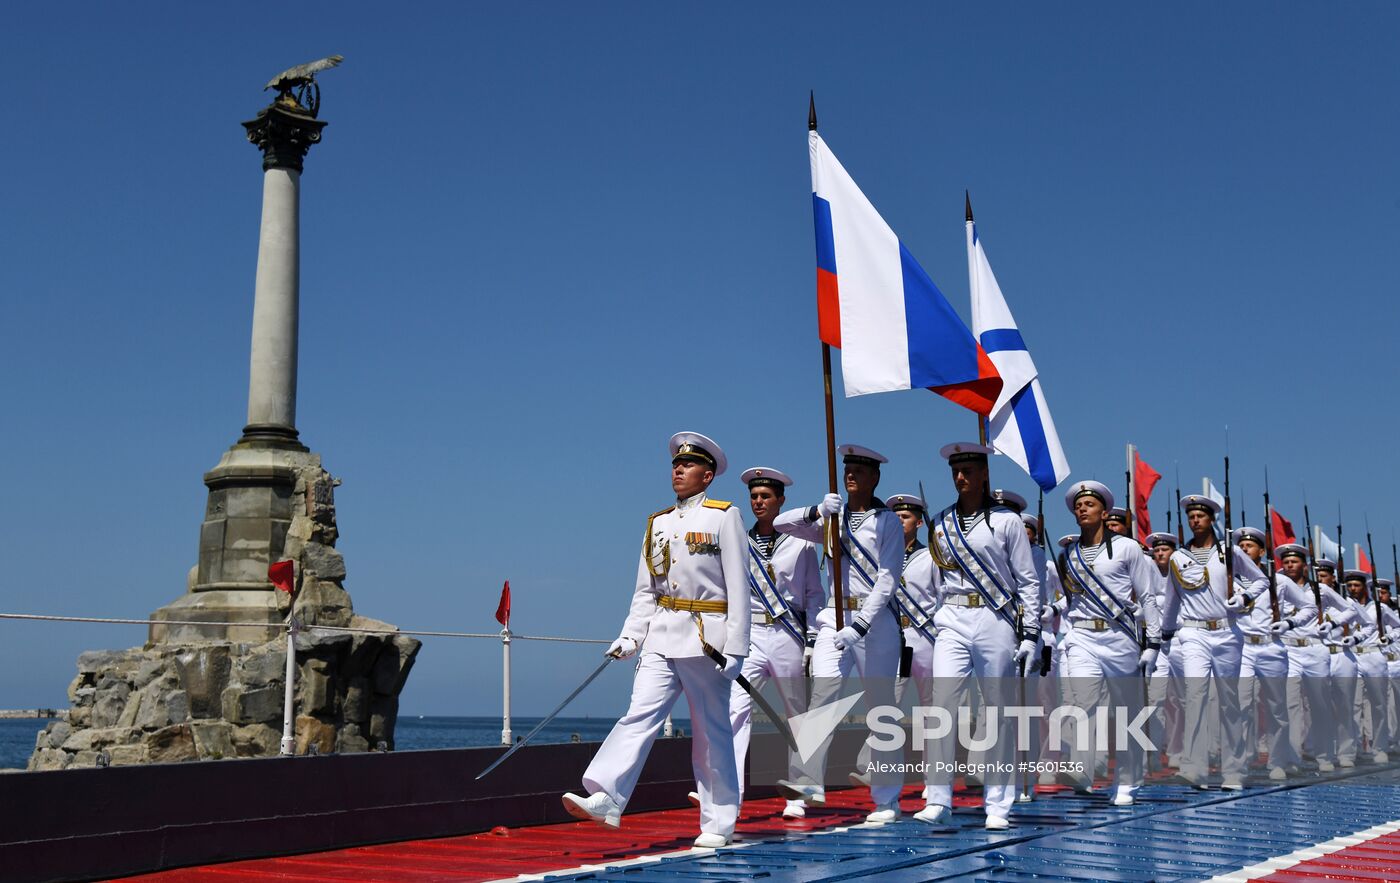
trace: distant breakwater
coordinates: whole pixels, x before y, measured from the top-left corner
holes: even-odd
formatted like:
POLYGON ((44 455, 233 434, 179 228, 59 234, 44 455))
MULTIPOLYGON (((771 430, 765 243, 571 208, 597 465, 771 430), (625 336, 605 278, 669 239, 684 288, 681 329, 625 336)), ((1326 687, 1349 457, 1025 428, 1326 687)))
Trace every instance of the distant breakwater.
POLYGON ((0 709, 0 719, 50 719, 60 717, 64 714, 62 710, 51 708, 42 708, 38 709, 0 709))

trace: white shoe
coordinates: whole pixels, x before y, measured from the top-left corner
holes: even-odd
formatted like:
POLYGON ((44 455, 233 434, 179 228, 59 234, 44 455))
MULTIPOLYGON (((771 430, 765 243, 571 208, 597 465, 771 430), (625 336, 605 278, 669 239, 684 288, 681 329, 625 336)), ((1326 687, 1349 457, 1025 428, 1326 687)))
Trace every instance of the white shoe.
POLYGON ((851 772, 848 776, 849 781, 853 787, 859 787, 870 788, 870 777, 868 773, 851 772))
POLYGON ((925 808, 914 814, 914 818, 935 827, 946 828, 953 827, 951 808, 945 805, 929 803, 925 808))
POLYGON ((1317 762, 1319 772, 1329 773, 1335 771, 1335 766, 1331 761, 1320 759, 1317 762))
POLYGON ((700 795, 695 791, 690 791, 687 796, 691 805, 698 808, 701 804, 700 795))
POLYGON ((1385 764, 1389 762, 1388 754, 1384 751, 1376 751, 1373 756, 1373 762, 1377 764, 1385 764))
POLYGON ((1287 774, 1284 768, 1276 766, 1269 768, 1268 778, 1273 781, 1281 781, 1286 780, 1287 774))
POLYGON ((927 802, 928 796, 928 786, 926 785, 922 790, 920 797, 927 802))
POLYGON ((880 806, 866 816, 866 823, 879 823, 881 824, 895 822, 900 816, 900 810, 897 800, 894 803, 880 806))
POLYGON ((1111 802, 1113 806, 1120 807, 1125 807, 1135 805, 1135 798, 1131 791, 1124 789, 1120 789, 1115 794, 1111 802))
POLYGON ((568 792, 562 798, 564 808, 574 817, 585 820, 591 820, 612 828, 619 828, 622 810, 612 798, 604 792, 598 792, 585 798, 568 792))
POLYGON ((699 848, 714 849, 726 846, 730 843, 730 838, 720 834, 714 833, 701 833, 694 841, 694 846, 699 848))
POLYGON ((1005 818, 997 816, 987 816, 984 827, 987 830, 997 831, 1009 829, 1009 821, 1005 818))
POLYGON ((787 819, 800 819, 805 818, 805 803, 800 800, 788 800, 782 813, 782 818, 787 819))
POLYGON ((809 806, 824 806, 825 802, 824 788, 814 784, 793 782, 783 779, 779 779, 776 784, 776 788, 779 794, 789 800, 803 800, 809 806))
POLYGON ((1343 768, 1354 768, 1355 764, 1354 758, 1342 758, 1338 761, 1338 765, 1343 768))
POLYGON ((1244 790, 1244 784, 1241 778, 1231 776, 1225 779, 1221 786, 1221 791, 1240 791, 1244 790))

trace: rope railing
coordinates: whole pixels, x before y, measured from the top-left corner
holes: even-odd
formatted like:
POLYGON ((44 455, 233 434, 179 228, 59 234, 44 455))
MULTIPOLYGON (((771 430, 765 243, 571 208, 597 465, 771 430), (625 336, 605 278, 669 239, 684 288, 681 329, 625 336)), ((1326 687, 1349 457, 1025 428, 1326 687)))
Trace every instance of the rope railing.
MULTIPOLYGON (((296 633, 313 631, 339 633, 500 640, 503 648, 503 685, 502 744, 512 744, 510 701, 510 643, 518 640, 578 644, 609 645, 610 640, 557 636, 525 635, 512 632, 507 628, 491 633, 476 633, 392 628, 388 629, 310 624, 292 621, 273 622, 269 623, 75 616, 25 613, 0 613, 0 620, 60 623, 91 623, 100 624, 254 628, 263 627, 274 632, 285 632, 287 636, 287 667, 282 754, 293 753, 293 690, 295 650, 293 640, 296 633)), ((668 714, 665 726, 666 735, 671 736, 671 719, 668 714)))

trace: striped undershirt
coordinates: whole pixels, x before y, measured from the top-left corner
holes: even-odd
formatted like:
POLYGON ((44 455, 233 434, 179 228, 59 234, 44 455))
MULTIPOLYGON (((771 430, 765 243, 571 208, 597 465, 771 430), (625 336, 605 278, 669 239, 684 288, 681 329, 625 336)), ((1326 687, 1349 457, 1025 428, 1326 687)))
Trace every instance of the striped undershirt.
POLYGON ((1197 563, 1205 566, 1211 558, 1217 551, 1215 546, 1202 548, 1188 547, 1186 550, 1197 563))
POLYGON ((873 514, 874 510, 865 510, 867 511, 856 513, 850 513, 850 523, 852 531, 859 528, 869 516, 873 514))
POLYGON ((773 547, 776 542, 777 534, 771 534, 769 535, 753 535, 753 543, 762 556, 765 558, 771 557, 773 547))
POLYGON ((1079 546, 1084 559, 1089 565, 1093 565, 1104 548, 1102 543, 1089 546, 1079 546))

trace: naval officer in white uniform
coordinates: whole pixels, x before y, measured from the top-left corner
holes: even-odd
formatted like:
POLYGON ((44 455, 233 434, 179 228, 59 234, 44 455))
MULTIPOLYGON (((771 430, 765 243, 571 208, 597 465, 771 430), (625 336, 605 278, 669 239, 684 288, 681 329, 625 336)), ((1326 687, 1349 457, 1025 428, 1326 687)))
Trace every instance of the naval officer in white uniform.
MULTIPOLYGON (((1066 782, 1082 793, 1092 791, 1092 772, 1097 766, 1096 710, 1102 706, 1125 710, 1130 721, 1142 705, 1142 675, 1153 670, 1160 645, 1160 624, 1152 565, 1138 543, 1109 529, 1106 515, 1113 507, 1113 494, 1098 481, 1079 481, 1070 486, 1064 499, 1082 532, 1065 552, 1067 615, 1070 626, 1065 649, 1067 683, 1077 706, 1088 714, 1088 737, 1084 748, 1072 747, 1075 770, 1065 772, 1066 782), (1145 625, 1146 644, 1139 646, 1139 623, 1145 625)), ((1134 739, 1116 750, 1114 806, 1133 805, 1135 791, 1141 786, 1145 771, 1143 750, 1134 739)))
MULTIPOLYGON (((1040 618, 1040 589, 1031 547, 1020 517, 991 498, 988 461, 992 448, 973 443, 953 443, 939 452, 947 460, 958 499, 932 519, 934 533, 928 547, 940 572, 940 608, 935 621, 939 629, 934 655, 934 706, 956 711, 963 702, 970 679, 975 677, 986 705, 1001 710, 1019 702, 1018 665, 1029 664, 1036 648, 1040 618)), ((1016 793, 1014 772, 984 774, 985 827, 1004 831, 1016 793)), ((926 806, 915 817, 939 829, 951 826, 952 776, 943 773, 928 789, 926 806)), ((995 745, 986 758, 990 762, 1010 761, 1014 770, 1017 726, 1011 717, 999 714, 995 745)), ((931 764, 953 764, 956 740, 951 736, 929 741, 925 760, 931 764)))
POLYGON ((750 646, 751 605, 746 576, 747 541, 739 511, 728 502, 707 499, 706 488, 728 465, 717 443, 699 433, 681 432, 671 437, 672 485, 677 503, 652 515, 647 523, 629 615, 607 654, 622 659, 641 651, 629 709, 611 731, 583 775, 588 797, 565 793, 562 803, 572 815, 616 828, 653 743, 679 695, 685 693, 693 728, 692 764, 700 798, 700 834, 695 841, 697 847, 714 848, 728 844, 736 824, 741 801, 729 712, 731 682, 739 675, 750 646), (722 670, 708 653, 712 650, 724 655, 722 670))
MULTIPOLYGON (((816 544, 778 532, 772 523, 785 505, 785 492, 794 482, 785 472, 769 467, 753 467, 742 473, 756 522, 748 533, 747 570, 752 622, 749 652, 741 674, 756 689, 771 680, 777 688, 789 719, 805 711, 807 705, 805 667, 816 639, 817 618, 825 604, 816 544)), ((743 793, 743 772, 751 735, 752 699, 736 682, 731 693, 730 712, 735 742, 735 756, 743 793)), ((806 805, 800 800, 789 800, 783 812, 784 819, 804 818, 806 805)), ((794 778, 801 774, 794 756, 789 774, 794 778)))
POLYGON ((1207 788, 1209 748, 1206 699, 1208 685, 1216 691, 1220 716, 1222 791, 1243 790, 1247 764, 1238 692, 1243 636, 1234 618, 1269 587, 1265 576, 1248 556, 1236 547, 1230 537, 1218 542, 1214 532, 1214 520, 1221 508, 1217 502, 1200 494, 1181 498, 1193 536, 1186 549, 1174 552, 1168 562, 1171 573, 1162 614, 1163 634, 1175 633, 1173 654, 1180 653, 1183 682, 1183 753, 1179 775, 1197 788, 1207 788), (1227 579, 1226 555, 1231 556, 1234 573, 1243 579, 1243 588, 1236 592, 1227 579))
MULTIPOLYGON (((894 686, 900 659, 900 630, 892 602, 903 573, 905 540, 900 521, 875 494, 885 456, 862 445, 844 444, 837 447, 843 458, 846 501, 836 494, 827 494, 817 506, 785 511, 775 521, 776 530, 810 542, 822 542, 830 522, 839 535, 844 627, 837 629, 834 596, 816 619, 819 627, 811 662, 813 689, 810 708, 817 709, 836 699, 845 681, 854 673, 860 674, 867 708, 894 704, 894 686)), ((870 754, 876 768, 871 777, 871 796, 876 808, 866 817, 869 822, 886 823, 898 819, 902 775, 890 771, 898 765, 898 753, 877 749, 870 754)), ((803 799, 810 805, 823 803, 827 755, 831 742, 830 734, 803 766, 805 772, 798 780, 778 780, 778 791, 790 800, 803 799)))

